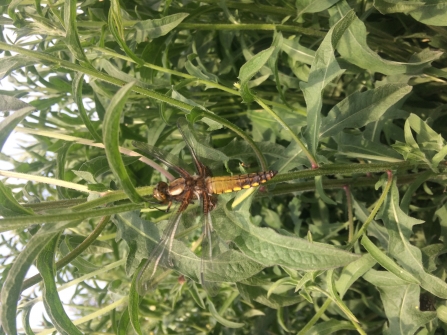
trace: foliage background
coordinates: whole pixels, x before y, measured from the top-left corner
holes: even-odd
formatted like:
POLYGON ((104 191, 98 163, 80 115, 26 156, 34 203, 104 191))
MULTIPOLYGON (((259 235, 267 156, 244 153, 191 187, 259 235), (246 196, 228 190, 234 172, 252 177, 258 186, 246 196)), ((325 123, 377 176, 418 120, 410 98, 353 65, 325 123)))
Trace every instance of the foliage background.
POLYGON ((231 334, 323 334, 336 333, 441 334, 445 331, 447 287, 445 261, 447 210, 445 203, 446 63, 446 2, 346 1, 95 1, 5 1, 0 2, 2 30, 0 72, 17 90, 1 92, 4 119, 0 125, 1 147, 13 130, 33 135, 36 142, 23 148, 27 154, 20 158, 0 156, 15 166, 13 171, 0 171, 5 178, 0 185, 1 232, 14 232, 2 237, 2 247, 8 248, 9 255, 2 259, 2 332, 16 334, 16 313, 23 317, 23 333, 50 334, 55 328, 62 334, 200 333, 231 334), (171 177, 161 168, 148 167, 132 150, 131 140, 145 142, 190 160, 174 123, 180 115, 187 115, 197 136, 196 150, 217 175, 274 169, 280 172, 256 197, 243 192, 222 197, 213 217, 216 233, 226 243, 214 279, 222 282, 218 296, 211 297, 196 283, 200 252, 197 242, 200 222, 182 232, 173 248, 178 256, 174 270, 161 271, 157 288, 140 299, 135 291, 136 267, 154 246, 165 216, 144 201, 157 181, 171 177), (46 330, 31 330, 29 314, 38 298, 43 299, 50 319, 41 318, 46 330), (56 291, 63 285, 76 287, 67 317, 56 291), (26 296, 20 296, 23 289, 39 282, 39 278, 23 280, 33 262, 44 279, 26 296), (5 28, 15 31, 14 41, 5 35, 5 28), (20 177, 21 183, 13 184, 7 178, 20 177))

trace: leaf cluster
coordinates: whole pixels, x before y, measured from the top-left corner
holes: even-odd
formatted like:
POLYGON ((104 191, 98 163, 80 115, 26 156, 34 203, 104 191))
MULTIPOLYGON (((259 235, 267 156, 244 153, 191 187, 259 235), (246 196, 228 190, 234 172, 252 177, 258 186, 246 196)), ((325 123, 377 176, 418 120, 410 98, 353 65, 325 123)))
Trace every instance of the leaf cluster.
POLYGON ((1 248, 8 251, 1 259, 1 325, 3 333, 48 334, 57 331, 62 334, 192 334, 203 333, 226 334, 440 334, 445 330, 447 293, 445 252, 447 244, 446 169, 446 39, 447 5, 443 2, 273 0, 269 1, 68 1, 2 2, 0 75, 16 89, 1 90, 0 159, 12 168, 0 168, 0 218, 1 248), (141 155, 131 142, 144 142, 156 153, 191 170, 192 158, 176 125, 178 118, 186 118, 191 131, 190 143, 215 176, 274 170, 280 173, 262 187, 220 196, 217 208, 211 213, 217 242, 213 257, 205 262, 207 278, 218 288, 214 297, 201 284, 200 208, 196 204, 189 206, 172 247, 172 268, 158 268, 150 293, 140 297, 136 290, 139 270, 160 239, 169 216, 151 196, 157 181, 171 181, 178 176, 159 161, 141 155), (41 299, 47 313, 37 324, 32 314, 41 299), (5 153, 14 137, 23 152, 20 156, 5 153), (70 300, 58 291, 68 287, 75 288, 70 300), (31 277, 26 274, 35 265, 39 274, 31 277))

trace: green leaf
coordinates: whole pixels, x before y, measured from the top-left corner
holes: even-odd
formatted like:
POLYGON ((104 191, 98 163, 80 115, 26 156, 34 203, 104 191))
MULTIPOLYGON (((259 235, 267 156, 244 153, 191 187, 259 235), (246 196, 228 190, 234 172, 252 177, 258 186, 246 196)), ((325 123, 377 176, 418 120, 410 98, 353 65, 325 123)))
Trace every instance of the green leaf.
POLYGON ((213 224, 216 231, 221 238, 227 241, 233 241, 242 252, 249 257, 265 266, 281 265, 295 269, 306 270, 318 270, 334 268, 348 264, 358 258, 358 256, 331 246, 326 244, 317 243, 294 237, 281 235, 268 228, 260 228, 253 225, 249 220, 247 213, 243 211, 239 212, 233 212, 223 205, 214 211, 216 219, 213 224))
POLYGON ((10 96, 0 95, 0 111, 15 111, 1 121, 0 126, 0 152, 3 147, 10 134, 17 125, 29 114, 34 111, 36 111, 34 107, 27 104, 20 100, 10 96))
POLYGON ((55 273, 54 258, 57 247, 57 243, 59 239, 59 233, 57 235, 53 237, 41 252, 37 258, 36 265, 43 279, 44 285, 43 296, 43 300, 46 312, 47 312, 55 328, 63 335, 83 335, 72 322, 65 312, 58 293, 54 277, 55 273))
POLYGON ((409 94, 412 88, 404 84, 387 84, 365 92, 356 92, 343 100, 331 109, 327 116, 323 119, 320 131, 319 138, 330 137, 336 135, 346 128, 359 128, 364 126, 371 122, 379 120, 389 109, 393 108, 404 98, 409 94))
POLYGON ((78 221, 74 222, 65 222, 52 225, 46 225, 39 230, 28 242, 26 246, 15 259, 13 264, 9 271, 7 276, 3 284, 1 292, 1 302, 3 307, 1 310, 1 319, 4 329, 7 334, 17 334, 16 324, 17 304, 20 296, 22 283, 30 267, 40 252, 49 242, 53 238, 58 235, 58 232, 66 228, 78 223, 78 221))
POLYGON ((283 39, 282 43, 281 48, 286 54, 294 60, 298 62, 310 65, 313 63, 315 56, 315 51, 311 49, 307 48, 303 46, 299 43, 299 38, 297 37, 293 39, 283 39))
POLYGON ((84 171, 73 171, 75 170, 71 171, 77 176, 80 178, 85 180, 86 181, 91 184, 97 184, 93 176, 90 172, 84 171))
POLYGON ((336 305, 346 316, 351 322, 359 323, 359 322, 352 312, 346 305, 343 301, 338 293, 337 293, 334 281, 334 270, 332 269, 327 272, 326 279, 326 281, 327 289, 332 301, 336 304, 336 305))
POLYGON ((190 124, 183 118, 181 118, 177 121, 181 128, 186 141, 191 145, 198 156, 207 159, 225 164, 229 161, 229 157, 228 157, 223 153, 219 150, 213 148, 207 143, 206 139, 197 135, 191 128, 190 124))
MULTIPOLYGON (((139 218, 137 211, 120 214, 115 216, 113 221, 117 226, 120 232, 119 236, 125 240, 130 247, 135 247, 136 253, 127 262, 127 273, 132 273, 141 261, 148 257, 159 241, 161 234, 153 223, 139 218)), ((212 260, 204 260, 205 276, 207 281, 214 282, 236 282, 250 277, 259 272, 264 266, 252 260, 243 254, 234 250, 228 250, 220 254, 213 255, 212 260)), ((174 239, 170 256, 174 265, 173 269, 181 273, 194 281, 199 282, 201 267, 201 259, 194 254, 183 242, 174 239)))
POLYGON ((445 156, 447 152, 447 142, 421 119, 412 113, 405 122, 404 131, 405 144, 397 140, 393 147, 395 150, 402 154, 405 159, 410 161, 421 162, 430 166, 434 172, 436 170, 438 165, 445 156), (416 135, 416 140, 414 137, 413 131, 416 135))
MULTIPOLYGON (((89 182, 96 183, 95 179, 106 173, 110 171, 110 167, 107 160, 107 156, 99 156, 83 163, 80 167, 78 171, 71 170, 80 177, 89 182), (82 174, 84 173, 90 173, 90 176, 82 174)), ((125 166, 127 166, 134 163, 140 159, 138 157, 123 156, 123 162, 125 166)))
POLYGON ((241 296, 245 299, 249 301, 255 301, 271 308, 276 309, 283 307, 288 306, 294 305, 303 301, 303 297, 296 295, 290 295, 286 294, 282 295, 273 293, 268 295, 266 290, 260 285, 252 286, 254 285, 248 285, 244 283, 236 283, 237 287, 241 296))
MULTIPOLYGON (((140 297, 138 293, 136 288, 138 276, 139 271, 135 271, 137 272, 133 275, 130 290, 129 295, 128 314, 130 318, 130 321, 134 330, 137 334, 142 335, 141 326, 139 321, 139 317, 138 313, 139 309, 140 297)), ((143 267, 141 266, 138 268, 140 269, 143 267)))
POLYGON ((116 93, 110 102, 105 115, 103 129, 103 139, 105 146, 105 150, 110 167, 114 175, 119 181, 125 192, 134 203, 139 203, 145 200, 138 194, 129 177, 119 150, 119 129, 122 111, 133 86, 134 83, 128 83, 116 93))
POLYGON ((0 79, 4 78, 12 72, 13 70, 36 63, 38 61, 28 58, 30 57, 18 55, 13 55, 15 56, 12 56, 0 58, 0 79))
POLYGON ((31 209, 23 207, 24 206, 20 205, 14 197, 11 190, 8 188, 0 181, 0 215, 4 217, 16 216, 21 215, 32 215, 35 213, 31 209))
POLYGON ((316 52, 312 64, 307 83, 301 81, 300 86, 303 92, 307 107, 307 126, 306 133, 307 143, 310 151, 314 156, 316 153, 322 119, 321 111, 322 105, 322 94, 324 89, 331 81, 344 72, 340 67, 337 62, 334 54, 336 46, 341 36, 355 18, 355 13, 351 11, 334 25, 329 31, 316 52))
POLYGON ((220 254, 213 256, 212 260, 205 262, 206 271, 205 276, 208 281, 213 281, 220 282, 224 281, 229 282, 236 282, 252 276, 262 270, 264 266, 254 261, 243 254, 234 250, 228 250, 220 254))
POLYGON ((218 78, 217 76, 213 74, 208 72, 204 66, 199 61, 199 66, 197 66, 193 65, 192 61, 195 57, 197 55, 188 55, 188 60, 185 65, 185 68, 189 74, 199 79, 200 79, 217 83, 218 82, 218 78))
POLYGON ((297 10, 298 13, 297 16, 300 16, 306 13, 315 13, 323 11, 334 5, 334 4, 338 2, 338 0, 301 0, 296 2, 297 10))
POLYGON ((405 192, 404 196, 402 198, 400 205, 401 209, 406 213, 408 213, 409 207, 412 200, 413 195, 420 186, 427 181, 427 179, 431 177, 432 175, 432 171, 428 170, 419 175, 418 178, 411 183, 405 192))
MULTIPOLYGON (((67 142, 66 141, 57 151, 57 158, 56 163, 57 161, 56 174, 56 178, 60 180, 65 180, 65 172, 66 156, 72 144, 73 143, 67 142)), ((58 186, 57 188, 58 194, 60 199, 65 199, 69 198, 68 192, 67 188, 58 186)))
POLYGON ((447 204, 442 204, 444 205, 440 207, 436 210, 435 214, 438 218, 440 223, 441 229, 440 240, 442 240, 445 246, 446 244, 447 246, 447 204))
MULTIPOLYGON (((96 142, 101 142, 101 136, 97 132, 90 119, 88 116, 86 111, 84 107, 82 90, 84 77, 83 73, 76 73, 73 82, 73 97, 75 98, 78 108, 79 113, 85 125, 96 142)), ((73 3, 75 2, 70 1, 73 3)))
POLYGON ((24 308, 22 310, 22 322, 24 330, 26 335, 35 335, 35 334, 32 329, 32 327, 30 323, 30 318, 32 307, 33 306, 28 306, 30 307, 24 308))
POLYGON ((429 0, 424 3, 424 5, 411 11, 410 14, 414 19, 423 23, 427 25, 440 26, 445 26, 447 18, 447 5, 445 1, 441 0, 429 0))
POLYGON ((388 330, 384 333, 389 335, 400 334, 414 334, 418 328, 435 319, 437 313, 433 312, 420 312, 419 307, 420 287, 416 284, 410 284, 400 279, 390 272, 371 270, 362 277, 367 281, 376 286, 379 291, 389 323, 388 330))
POLYGON ((441 305, 436 309, 437 318, 438 316, 439 320, 446 324, 447 320, 447 306, 441 305))
POLYGON ((348 157, 387 162, 397 162, 402 161, 401 155, 400 155, 394 150, 387 146, 380 143, 373 142, 367 139, 361 134, 356 134, 341 132, 333 137, 338 145, 338 154, 348 157))
MULTIPOLYGON (((79 210, 80 211, 59 210, 55 212, 58 214, 48 214, 36 215, 18 216, 10 218, 1 219, 0 231, 7 231, 7 230, 23 228, 33 224, 60 222, 65 222, 71 220, 83 220, 89 218, 107 215, 112 215, 118 213, 139 209, 143 206, 131 204, 125 205, 117 205, 113 207, 97 208, 83 211, 79 210)), ((86 203, 85 205, 90 205, 86 203)))
POLYGON ((374 7, 378 10, 383 14, 398 13, 403 13, 407 14, 412 11, 421 7, 425 4, 422 2, 404 1, 388 0, 374 0, 374 7))
POLYGON ((365 235, 362 239, 362 244, 368 252, 379 264, 392 273, 398 277, 406 282, 414 284, 420 284, 420 282, 410 273, 404 270, 400 267, 390 258, 372 243, 372 241, 365 235))
POLYGON ((369 254, 365 254, 360 258, 356 260, 344 267, 338 279, 335 283, 337 290, 342 298, 350 287, 356 282, 358 278, 362 276, 368 271, 376 264, 376 260, 369 254))
POLYGON ((122 20, 121 8, 118 0, 110 0, 110 8, 108 18, 108 27, 113 35, 117 42, 128 56, 138 64, 143 67, 144 61, 137 56, 127 45, 125 40, 124 31, 124 26, 122 20))
POLYGON ((150 84, 146 82, 137 79, 133 76, 125 72, 120 70, 114 65, 109 61, 105 59, 101 59, 98 63, 100 66, 100 68, 107 72, 111 76, 115 78, 120 79, 125 82, 134 82, 136 86, 142 87, 148 89, 155 89, 164 88, 166 85, 161 79, 154 84, 150 84))
POLYGON ((345 330, 350 330, 354 331, 356 330, 355 326, 351 323, 347 321, 341 321, 333 319, 330 320, 326 321, 325 321, 318 324, 310 328, 306 333, 306 335, 311 335, 332 334, 345 330))
POLYGON ((278 310, 277 308, 277 317, 278 323, 284 331, 288 332, 292 332, 286 327, 285 321, 284 323, 284 310, 283 308, 279 308, 278 310))
POLYGON ((179 25, 189 14, 187 13, 177 13, 172 15, 166 16, 160 19, 153 19, 142 21, 137 22, 134 26, 136 30, 136 36, 135 36, 137 43, 141 43, 146 41, 148 39, 154 39, 158 37, 163 36, 167 34, 179 25))
POLYGON ((201 309, 206 309, 205 303, 201 296, 200 295, 197 286, 194 281, 190 281, 188 284, 189 289, 188 291, 195 302, 201 309))
POLYGON ((323 183, 323 179, 322 176, 316 176, 315 179, 315 184, 317 193, 320 199, 326 203, 327 204, 332 205, 336 205, 336 202, 329 198, 324 191, 323 183))
MULTIPOLYGON (((432 51, 425 49, 418 54, 413 56, 410 62, 407 63, 390 61, 382 58, 376 53, 370 49, 367 43, 367 34, 365 24, 356 17, 352 24, 341 39, 337 49, 345 60, 371 72, 377 72, 389 75, 400 74, 421 73, 424 68, 430 67, 431 62, 438 59, 443 54, 438 51, 432 51)), ((336 6, 329 8, 330 19, 333 24, 339 20, 351 9, 346 1, 339 1, 336 6)))
POLYGON ((127 329, 130 322, 130 318, 128 309, 129 307, 127 306, 124 310, 119 321, 119 322, 116 335, 126 335, 127 333, 127 329))
POLYGON ((274 47, 274 51, 270 57, 267 62, 267 66, 274 75, 274 79, 276 84, 276 88, 282 99, 286 104, 287 102, 283 90, 281 80, 287 78, 286 76, 279 72, 278 67, 278 55, 282 45, 284 39, 282 34, 280 32, 276 32, 273 37, 272 47, 274 47))
POLYGON ((261 70, 261 69, 267 62, 272 55, 275 50, 273 46, 269 48, 260 52, 254 56, 241 67, 239 72, 240 86, 241 96, 244 102, 248 103, 253 101, 254 99, 253 95, 249 87, 249 81, 253 78, 255 74, 261 70))
POLYGON ((65 0, 64 5, 64 23, 66 31, 66 36, 65 40, 68 48, 72 52, 76 59, 82 62, 86 66, 91 67, 87 59, 82 46, 78 35, 76 19, 76 14, 77 6, 76 2, 69 0, 65 0))
MULTIPOLYGON (((77 268, 80 274, 81 273, 89 273, 95 271, 99 269, 99 267, 92 263, 79 256, 77 258, 71 261, 71 264, 77 268)), ((74 249, 71 245, 69 236, 68 238, 67 236, 60 245, 60 250, 61 252, 64 256, 70 253, 74 249)))
POLYGON ((399 193, 395 180, 391 189, 391 193, 387 198, 383 212, 381 213, 381 217, 384 222, 390 237, 388 253, 389 252, 390 256, 394 257, 401 266, 415 277, 419 281, 422 288, 443 299, 447 299, 447 284, 441 279, 431 274, 427 273, 423 267, 421 250, 410 242, 410 238, 412 234, 412 226, 423 223, 424 222, 408 216, 399 208, 399 193))
POLYGON ((28 107, 28 108, 32 108, 33 106, 19 99, 12 96, 6 95, 0 95, 0 111, 7 112, 12 111, 16 111, 24 109, 28 107))
MULTIPOLYGON (((413 136, 408 136, 408 140, 407 144, 409 144, 413 147, 420 148, 428 157, 432 158, 433 163, 432 167, 435 168, 445 156, 445 154, 447 143, 440 134, 437 134, 428 124, 415 114, 411 114, 406 121, 406 127, 409 126, 417 134, 416 143, 413 142, 413 136), (438 153, 442 153, 439 156, 438 153)), ((405 134, 410 133, 406 130, 405 134)))
POLYGON ((231 328, 239 328, 244 327, 245 324, 244 323, 240 323, 234 322, 227 320, 220 315, 216 310, 211 300, 208 300, 207 305, 208 303, 208 309, 213 317, 221 324, 226 327, 231 328))

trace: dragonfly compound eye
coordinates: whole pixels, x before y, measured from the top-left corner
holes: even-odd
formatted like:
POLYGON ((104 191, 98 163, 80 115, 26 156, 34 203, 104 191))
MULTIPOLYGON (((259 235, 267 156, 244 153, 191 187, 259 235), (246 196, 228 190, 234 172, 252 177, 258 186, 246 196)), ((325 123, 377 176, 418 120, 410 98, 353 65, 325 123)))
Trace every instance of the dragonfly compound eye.
POLYGON ((168 184, 164 182, 159 182, 156 186, 153 191, 153 196, 159 201, 163 203, 165 203, 167 200, 168 194, 167 196, 168 184))

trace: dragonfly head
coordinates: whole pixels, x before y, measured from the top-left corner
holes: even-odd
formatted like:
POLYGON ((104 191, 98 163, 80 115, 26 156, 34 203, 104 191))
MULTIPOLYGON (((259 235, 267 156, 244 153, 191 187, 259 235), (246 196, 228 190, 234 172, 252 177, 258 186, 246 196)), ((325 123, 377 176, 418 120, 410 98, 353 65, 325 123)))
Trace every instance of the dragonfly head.
POLYGON ((158 182, 153 191, 153 194, 154 198, 155 198, 162 203, 167 203, 168 201, 168 184, 164 182, 158 182))

